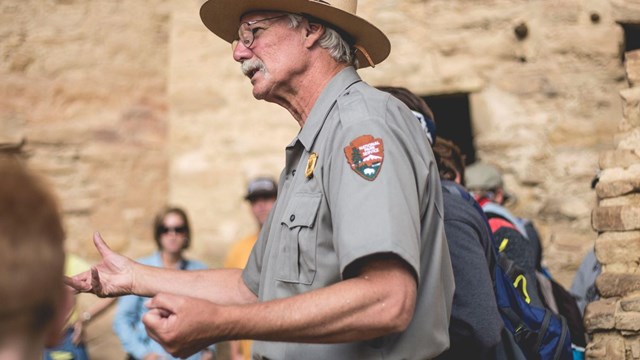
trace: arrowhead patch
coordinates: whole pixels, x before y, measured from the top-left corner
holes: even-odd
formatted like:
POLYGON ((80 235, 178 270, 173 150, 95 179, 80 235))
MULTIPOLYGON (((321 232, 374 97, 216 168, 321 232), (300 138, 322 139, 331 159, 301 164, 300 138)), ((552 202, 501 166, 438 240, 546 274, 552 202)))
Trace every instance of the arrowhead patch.
POLYGON ((345 155, 352 170, 365 179, 369 181, 374 181, 381 169, 381 167, 384 157, 384 148, 382 139, 373 137, 372 135, 363 135, 350 142, 350 144, 344 148, 345 155))

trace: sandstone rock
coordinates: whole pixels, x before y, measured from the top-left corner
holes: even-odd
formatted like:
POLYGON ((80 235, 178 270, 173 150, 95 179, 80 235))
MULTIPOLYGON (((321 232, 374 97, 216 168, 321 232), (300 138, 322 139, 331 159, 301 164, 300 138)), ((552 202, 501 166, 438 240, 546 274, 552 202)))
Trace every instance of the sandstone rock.
POLYGON ((625 118, 625 122, 626 126, 630 126, 631 128, 625 131, 621 131, 614 136, 614 141, 616 145, 619 149, 628 150, 632 150, 637 153, 640 146, 640 129, 636 128, 637 124, 631 122, 634 119, 629 119, 625 118))
POLYGON ((596 240, 595 247, 598 260, 604 264, 608 264, 616 262, 632 262, 640 260, 640 232, 636 231, 629 231, 627 232, 605 232, 600 234, 596 240))
POLYGON ((595 331, 615 329, 615 316, 617 305, 617 299, 603 299, 588 304, 585 310, 584 318, 584 322, 586 330, 591 333, 595 331))
MULTIPOLYGON (((632 192, 636 192, 640 187, 640 163, 637 162, 625 168, 619 167, 607 169, 603 170, 600 175, 600 179, 596 187, 596 192, 600 198, 609 198, 624 195, 632 192)), ((633 151, 627 150, 622 150, 617 154, 629 154, 629 158, 633 156, 633 151)))
POLYGON ((640 291, 640 274, 631 274, 611 273, 603 272, 596 280, 596 287, 603 298, 620 297, 624 296, 635 291, 640 291))
POLYGON ((627 79, 629 83, 630 87, 634 87, 640 84, 640 51, 636 50, 630 51, 625 53, 625 68, 627 76, 627 79))
POLYGON ((640 330, 640 312, 636 312, 618 311, 615 315, 615 328, 619 330, 629 331, 636 332, 640 330))
POLYGON ((640 7, 636 1, 616 0, 611 0, 613 16, 616 20, 622 23, 634 23, 640 21, 640 7))
POLYGON ((628 88, 630 89, 625 89, 620 92, 623 102, 623 115, 626 121, 630 124, 635 127, 640 125, 640 88, 628 88))
POLYGON ((620 300, 620 306, 623 311, 628 312, 640 312, 640 294, 635 294, 625 297, 620 300))
POLYGON ((600 199, 599 204, 600 207, 619 206, 628 206, 636 204, 640 204, 640 193, 632 193, 627 195, 617 197, 600 199))
POLYGON ((627 206, 609 206, 596 208, 592 213, 592 225, 595 230, 600 231, 619 231, 640 229, 640 206, 629 205, 627 206))
POLYGON ((616 332, 606 332, 602 333, 598 333, 591 335, 593 336, 592 340, 588 345, 586 349, 585 359, 592 360, 626 360, 625 355, 625 346, 624 339, 616 332))
POLYGON ((635 164, 640 164, 640 157, 636 151, 628 149, 619 149, 615 150, 604 151, 600 154, 599 165, 601 169, 607 169, 620 167, 621 168, 625 168, 635 164))

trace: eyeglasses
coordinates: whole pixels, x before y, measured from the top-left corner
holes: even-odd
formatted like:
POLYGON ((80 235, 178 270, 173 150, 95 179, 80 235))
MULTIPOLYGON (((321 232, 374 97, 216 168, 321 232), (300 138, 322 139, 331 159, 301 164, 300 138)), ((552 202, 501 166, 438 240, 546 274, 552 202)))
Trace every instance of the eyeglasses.
POLYGON ((160 226, 159 229, 160 234, 166 234, 172 232, 172 231, 177 234, 186 234, 187 232, 187 227, 183 225, 184 226, 174 227, 170 227, 160 226))
POLYGON ((269 28, 263 27, 256 27, 252 28, 252 26, 258 23, 265 21, 278 19, 290 15, 288 14, 284 14, 276 16, 262 19, 260 19, 241 23, 239 27, 238 34, 238 39, 234 40, 231 45, 234 52, 237 47, 240 41, 246 48, 251 48, 252 45, 256 37, 256 33, 260 30, 266 30, 269 28))

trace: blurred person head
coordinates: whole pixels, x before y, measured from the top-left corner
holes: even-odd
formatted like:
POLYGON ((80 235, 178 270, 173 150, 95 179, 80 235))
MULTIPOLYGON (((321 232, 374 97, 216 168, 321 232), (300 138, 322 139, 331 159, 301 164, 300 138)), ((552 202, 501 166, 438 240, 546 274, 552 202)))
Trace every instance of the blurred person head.
POLYGON ((57 203, 49 189, 40 178, 28 170, 15 158, 0 155, 0 300, 0 358, 31 359, 41 359, 43 347, 56 345, 60 339, 65 320, 73 303, 72 293, 63 285, 64 263, 65 258, 63 244, 65 236, 57 203))
POLYGON ((263 224, 264 224, 277 198, 277 184, 272 178, 266 177, 257 177, 249 182, 247 193, 244 198, 250 203, 252 213, 261 228, 263 224))
POLYGON ((163 208, 155 217, 154 222, 154 238, 159 249, 170 253, 177 254, 190 247, 191 231, 187 213, 182 208, 171 206, 163 208))
POLYGON ((433 146, 433 150, 441 179, 453 181, 464 187, 465 185, 465 158, 457 145, 451 141, 438 136, 433 146))
POLYGON ((485 198, 501 205, 514 198, 510 193, 505 190, 503 178, 501 173, 498 168, 488 163, 478 161, 467 167, 465 178, 466 185, 469 191, 473 193, 478 198, 485 198))

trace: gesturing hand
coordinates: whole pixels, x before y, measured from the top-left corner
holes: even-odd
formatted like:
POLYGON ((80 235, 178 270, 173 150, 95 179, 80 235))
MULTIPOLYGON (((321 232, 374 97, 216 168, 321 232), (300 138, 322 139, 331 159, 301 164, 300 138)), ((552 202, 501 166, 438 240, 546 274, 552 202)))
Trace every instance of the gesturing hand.
POLYGON ((223 334, 224 330, 216 322, 219 306, 211 302, 194 298, 167 294, 159 294, 145 304, 150 310, 143 316, 142 320, 150 337, 159 343, 170 353, 175 357, 186 358, 214 343, 225 339, 223 334))
POLYGON ((78 292, 88 292, 93 293, 101 297, 110 297, 129 294, 132 292, 133 284, 133 266, 134 262, 128 258, 112 251, 97 232, 93 236, 94 244, 102 258, 101 262, 93 266, 90 270, 71 277, 65 277, 65 283, 78 292))

